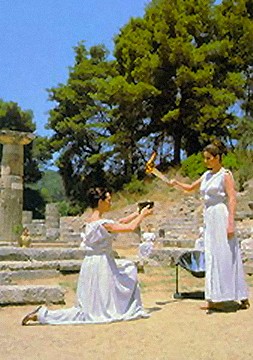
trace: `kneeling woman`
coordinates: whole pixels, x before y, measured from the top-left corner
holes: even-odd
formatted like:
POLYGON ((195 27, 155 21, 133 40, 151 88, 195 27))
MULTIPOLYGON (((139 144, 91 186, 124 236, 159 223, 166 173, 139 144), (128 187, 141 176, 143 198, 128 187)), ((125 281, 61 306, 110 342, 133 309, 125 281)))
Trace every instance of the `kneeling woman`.
POLYGON ((111 209, 111 195, 105 188, 94 188, 89 191, 88 195, 88 199, 92 212, 86 224, 85 235, 86 254, 81 267, 78 281, 75 306, 67 309, 50 310, 43 306, 28 314, 22 319, 22 325, 26 325, 29 321, 37 321, 42 324, 70 324, 107 323, 117 321, 130 320, 144 317, 148 317, 143 308, 140 296, 140 292, 137 277, 137 271, 135 266, 131 261, 123 260, 117 260, 117 265, 112 254, 112 242, 115 233, 134 231, 145 217, 152 214, 152 210, 147 207, 143 209, 140 213, 136 211, 127 217, 116 222, 112 220, 102 218, 103 214, 111 209))

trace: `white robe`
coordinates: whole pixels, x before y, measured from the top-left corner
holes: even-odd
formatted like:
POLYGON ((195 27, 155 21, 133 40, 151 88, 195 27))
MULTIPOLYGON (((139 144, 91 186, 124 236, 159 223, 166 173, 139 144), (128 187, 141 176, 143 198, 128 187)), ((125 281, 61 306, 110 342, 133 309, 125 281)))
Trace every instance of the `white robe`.
POLYGON ((238 240, 235 236, 233 239, 228 239, 227 235, 228 217, 228 209, 226 204, 227 198, 224 183, 224 178, 227 171, 222 167, 219 172, 213 174, 209 171, 205 172, 202 178, 200 189, 201 194, 203 197, 205 206, 204 215, 204 219, 205 227, 204 231, 205 255, 206 273, 205 282, 205 296, 206 300, 216 302, 242 300, 248 298, 248 293, 247 286, 245 281, 240 249, 238 240))
POLYGON ((105 228, 102 224, 114 222, 111 220, 102 219, 86 225, 84 240, 85 238, 86 254, 81 267, 76 294, 76 305, 68 309, 49 310, 45 307, 41 308, 38 313, 38 319, 41 324, 78 324, 101 323, 106 323, 125 320, 130 320, 149 316, 144 310, 141 302, 139 286, 137 280, 137 270, 135 266, 131 261, 125 260, 114 260, 112 253, 112 244, 113 236, 105 228))

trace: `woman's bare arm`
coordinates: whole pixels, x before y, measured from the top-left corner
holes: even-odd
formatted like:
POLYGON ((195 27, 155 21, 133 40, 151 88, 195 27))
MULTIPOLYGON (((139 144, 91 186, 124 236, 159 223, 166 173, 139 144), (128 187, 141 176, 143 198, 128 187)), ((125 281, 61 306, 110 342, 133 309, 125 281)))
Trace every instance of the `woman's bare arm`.
POLYGON ((229 212, 228 221, 228 227, 227 231, 228 235, 228 238, 233 238, 235 230, 235 220, 234 222, 236 207, 236 193, 234 181, 232 174, 228 171, 225 175, 225 189, 228 199, 228 214, 229 212))
POLYGON ((120 223, 125 224, 130 222, 134 219, 139 215, 139 212, 137 211, 135 212, 134 212, 127 216, 118 220, 119 222, 120 223))
POLYGON ((176 179, 172 179, 168 185, 171 186, 176 187, 182 190, 189 192, 194 191, 198 189, 199 189, 201 182, 201 178, 200 178, 191 184, 189 184, 177 181, 176 179))
POLYGON ((133 220, 127 223, 119 223, 121 222, 113 223, 108 223, 104 224, 104 226, 107 230, 108 231, 114 233, 131 232, 135 230, 140 224, 145 217, 152 214, 153 210, 154 209, 150 209, 147 207, 145 207, 133 220))

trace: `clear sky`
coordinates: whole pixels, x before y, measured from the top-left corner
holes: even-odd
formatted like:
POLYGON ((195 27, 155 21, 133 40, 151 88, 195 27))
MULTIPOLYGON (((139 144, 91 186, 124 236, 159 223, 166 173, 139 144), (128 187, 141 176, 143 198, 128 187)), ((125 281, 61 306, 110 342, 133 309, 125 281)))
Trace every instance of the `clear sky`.
POLYGON ((49 134, 44 128, 48 118, 47 111, 54 106, 48 99, 47 89, 55 86, 66 81, 68 76, 68 67, 74 64, 74 53, 73 48, 79 41, 84 40, 87 47, 103 43, 109 50, 113 50, 113 37, 118 33, 120 28, 126 24, 131 17, 143 16, 145 7, 151 0, 0 0, 0 98, 6 101, 14 101, 24 110, 32 109, 38 135, 45 135, 49 134))

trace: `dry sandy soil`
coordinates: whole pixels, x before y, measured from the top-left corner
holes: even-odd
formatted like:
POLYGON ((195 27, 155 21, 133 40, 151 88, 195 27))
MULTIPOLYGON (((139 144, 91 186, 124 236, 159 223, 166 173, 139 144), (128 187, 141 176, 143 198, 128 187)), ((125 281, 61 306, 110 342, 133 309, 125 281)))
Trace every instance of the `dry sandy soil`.
MULTIPOLYGON (((121 360, 125 359, 160 360, 253 360, 253 344, 252 340, 253 328, 253 306, 248 310, 238 310, 236 306, 228 307, 225 312, 219 312, 208 315, 199 308, 202 300, 173 300, 173 294, 175 290, 175 269, 166 267, 145 267, 145 274, 139 273, 139 279, 141 284, 142 298, 145 307, 151 314, 150 318, 127 322, 123 322, 104 325, 81 325, 53 326, 33 324, 29 326, 21 326, 20 323, 23 316, 35 307, 30 306, 4 307, 0 309, 0 360, 70 360, 74 359, 97 360, 104 359, 121 360)), ((66 307, 72 306, 77 275, 73 274, 54 279, 37 280, 33 283, 60 284, 66 288, 66 307)), ((185 291, 203 290, 203 279, 195 278, 184 270, 180 270, 180 290, 185 291)), ((253 277, 247 276, 247 281, 251 290, 253 285, 253 277)), ((50 308, 59 308, 59 305, 54 305, 50 308)), ((123 251, 119 250, 121 256, 123 251)))

